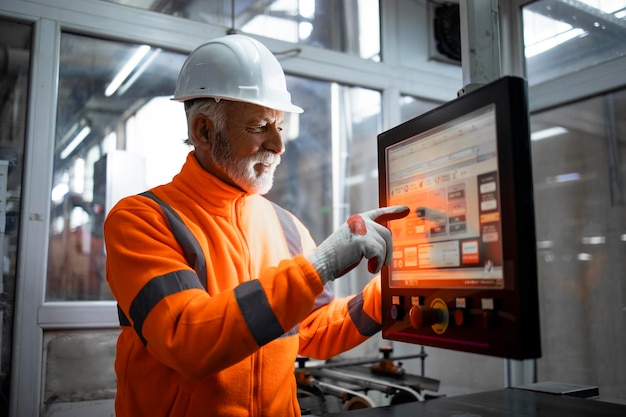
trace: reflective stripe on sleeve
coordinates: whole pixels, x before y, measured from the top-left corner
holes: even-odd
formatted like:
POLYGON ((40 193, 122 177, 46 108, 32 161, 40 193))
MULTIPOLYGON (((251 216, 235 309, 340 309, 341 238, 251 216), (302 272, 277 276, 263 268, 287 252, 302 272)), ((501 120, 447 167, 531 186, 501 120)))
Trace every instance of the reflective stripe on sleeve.
POLYGON ((124 313, 118 303, 117 307, 118 317, 120 324, 120 326, 124 327, 128 327, 132 325, 131 324, 129 320, 124 313))
POLYGON ((134 326, 136 332, 145 346, 148 342, 144 337, 142 331, 144 321, 157 303, 167 296, 173 294, 189 289, 204 289, 197 276, 193 270, 181 270, 169 273, 165 275, 156 277, 150 280, 139 292, 132 302, 129 310, 129 314, 134 326))
POLYGON ((234 291, 237 302, 248 327, 250 332, 259 346, 262 346, 277 338, 285 333, 277 319, 270 305, 262 286, 258 280, 247 281, 237 286, 234 291))
POLYGON ((381 330, 381 326, 370 317, 363 311, 363 305, 364 301, 362 292, 352 298, 348 303, 349 316, 357 328, 360 334, 364 336, 372 336, 381 330))

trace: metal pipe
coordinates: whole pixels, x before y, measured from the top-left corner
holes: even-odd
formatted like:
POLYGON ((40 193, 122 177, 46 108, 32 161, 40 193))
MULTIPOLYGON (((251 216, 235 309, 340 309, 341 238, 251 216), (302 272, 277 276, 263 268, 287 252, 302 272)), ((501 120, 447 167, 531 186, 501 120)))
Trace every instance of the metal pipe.
POLYGON ((413 396, 418 401, 425 401, 424 396, 411 388, 404 386, 381 380, 365 376, 354 374, 347 374, 337 370, 327 369, 321 369, 316 371, 316 374, 333 379, 345 382, 354 383, 357 381, 362 385, 363 385, 367 388, 389 393, 390 388, 399 391, 405 392, 413 396))

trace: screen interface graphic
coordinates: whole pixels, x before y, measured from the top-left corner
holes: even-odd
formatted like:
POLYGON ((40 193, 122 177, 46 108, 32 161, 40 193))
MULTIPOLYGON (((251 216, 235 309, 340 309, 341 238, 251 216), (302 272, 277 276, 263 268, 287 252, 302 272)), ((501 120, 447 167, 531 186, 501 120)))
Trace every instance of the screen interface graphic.
POLYGON ((387 184, 387 205, 408 205, 412 212, 405 218, 387 223, 393 234, 394 246, 393 260, 389 270, 389 287, 394 288, 477 288, 498 289, 504 287, 502 264, 501 220, 499 189, 495 105, 491 104, 436 128, 406 139, 386 149, 385 157, 388 169, 387 184))

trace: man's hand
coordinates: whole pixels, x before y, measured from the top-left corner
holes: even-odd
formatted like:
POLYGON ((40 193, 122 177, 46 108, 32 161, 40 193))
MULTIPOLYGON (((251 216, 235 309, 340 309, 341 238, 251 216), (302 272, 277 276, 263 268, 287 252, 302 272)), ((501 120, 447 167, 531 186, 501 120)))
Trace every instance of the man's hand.
POLYGON ((323 242, 319 246, 308 258, 318 272, 324 283, 331 281, 345 274, 358 265, 364 257, 368 260, 368 270, 372 273, 378 273, 384 265, 388 265, 391 261, 393 248, 392 244, 391 231, 379 223, 390 220, 403 218, 411 211, 407 206, 392 206, 373 210, 360 214, 353 215, 341 226, 323 242))

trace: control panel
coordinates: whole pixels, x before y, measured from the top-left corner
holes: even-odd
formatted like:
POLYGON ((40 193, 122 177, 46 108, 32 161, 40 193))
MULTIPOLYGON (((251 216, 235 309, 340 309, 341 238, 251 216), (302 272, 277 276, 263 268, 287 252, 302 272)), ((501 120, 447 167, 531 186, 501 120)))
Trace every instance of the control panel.
POLYGON ((388 339, 503 357, 518 359, 536 358, 541 354, 534 313, 530 312, 527 321, 521 315, 524 311, 510 295, 486 292, 436 291, 385 290, 383 302, 383 337, 388 339))
POLYGON ((392 263, 382 269, 383 337, 388 339, 516 359, 536 358, 541 355, 538 306, 535 227, 526 83, 519 77, 504 77, 378 135, 379 197, 381 206, 406 205, 412 210, 405 218, 388 221, 386 225, 391 230, 394 245, 392 263))

